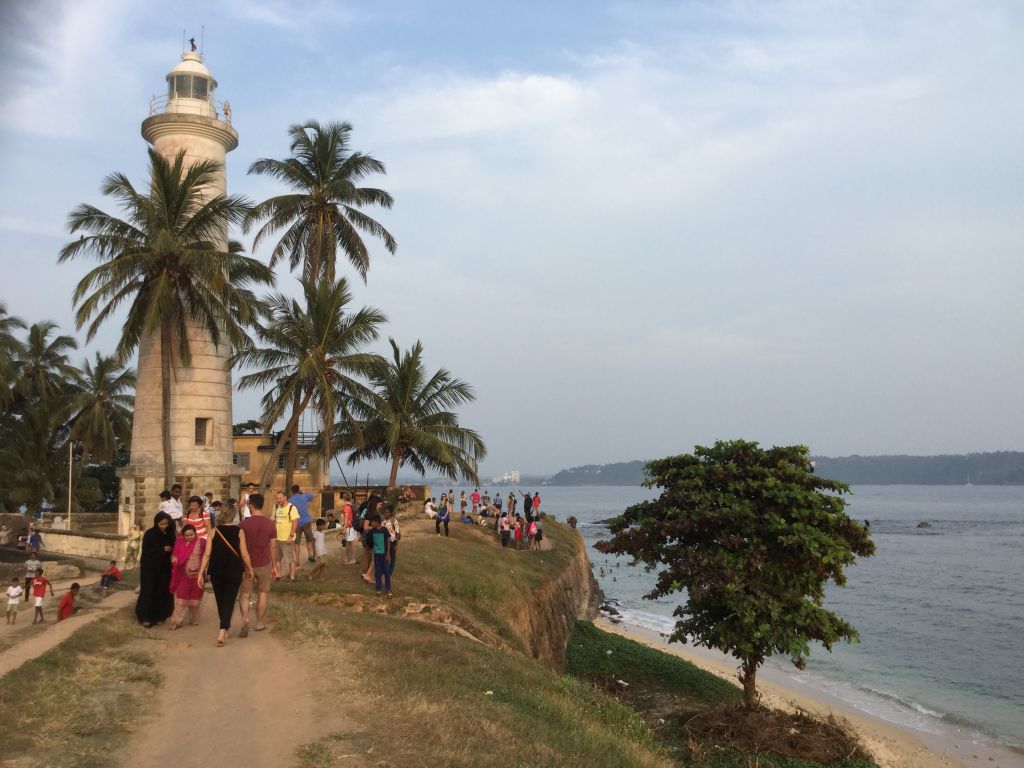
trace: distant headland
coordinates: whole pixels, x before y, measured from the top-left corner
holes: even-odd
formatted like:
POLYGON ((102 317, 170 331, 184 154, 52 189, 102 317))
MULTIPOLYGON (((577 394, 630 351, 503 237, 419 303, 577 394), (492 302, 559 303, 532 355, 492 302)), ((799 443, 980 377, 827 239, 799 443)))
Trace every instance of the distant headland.
MULTIPOLYGON (((819 475, 854 485, 1024 485, 1024 452, 1002 451, 961 455, 916 456, 900 455, 831 457, 815 456, 816 470, 819 475)), ((636 486, 643 483, 645 460, 599 465, 585 465, 562 470, 545 481, 545 485, 561 486, 618 485, 636 486)))

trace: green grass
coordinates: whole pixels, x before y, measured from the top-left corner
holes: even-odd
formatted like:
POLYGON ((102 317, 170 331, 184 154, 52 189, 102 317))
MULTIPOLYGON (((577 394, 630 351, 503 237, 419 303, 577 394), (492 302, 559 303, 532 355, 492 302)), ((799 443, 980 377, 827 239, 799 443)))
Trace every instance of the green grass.
POLYGON ((602 631, 589 622, 579 621, 576 625, 567 653, 566 673, 601 685, 611 680, 623 680, 631 685, 639 683, 653 684, 669 692, 679 693, 711 704, 738 701, 743 697, 738 687, 682 659, 615 634, 602 631))
POLYGON ((126 609, 80 629, 57 647, 0 678, 0 744, 4 744, 5 766, 65 768, 98 768, 111 765, 111 752, 128 741, 138 721, 138 710, 161 681, 151 656, 130 647, 143 633, 126 609))

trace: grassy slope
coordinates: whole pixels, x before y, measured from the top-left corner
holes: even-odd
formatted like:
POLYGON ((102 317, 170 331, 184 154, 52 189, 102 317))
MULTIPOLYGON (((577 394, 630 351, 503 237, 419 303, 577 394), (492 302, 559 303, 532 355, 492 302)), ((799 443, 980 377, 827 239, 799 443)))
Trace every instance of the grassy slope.
MULTIPOLYGON (((577 533, 554 523, 546 526, 548 550, 538 553, 503 550, 488 533, 455 523, 450 540, 438 539, 422 522, 405 525, 394 588, 397 600, 377 602, 351 566, 342 566, 333 542, 326 582, 276 583, 269 612, 276 633, 312 660, 311 672, 321 683, 323 715, 341 714, 352 725, 318 742, 298 745, 296 765, 308 768, 339 766, 463 766, 505 768, 536 766, 606 768, 668 767, 682 764, 671 741, 652 731, 638 712, 605 693, 599 684, 611 674, 629 680, 652 680, 710 702, 736 696, 730 685, 677 659, 582 624, 567 661, 575 676, 552 673, 522 655, 523 645, 502 617, 533 588, 557 574, 576 550, 577 533), (507 643, 505 651, 452 633, 447 627, 374 612, 375 607, 396 613, 409 601, 437 601, 485 626, 507 643), (339 593, 365 596, 355 602, 336 597, 339 593)), ((111 752, 127 738, 131 713, 159 682, 143 636, 126 611, 83 629, 58 648, 0 680, 0 739, 6 755, 20 755, 12 765, 109 766, 111 752)), ((801 763, 710 752, 704 760, 685 764, 724 768, 752 765, 797 768, 801 763)))

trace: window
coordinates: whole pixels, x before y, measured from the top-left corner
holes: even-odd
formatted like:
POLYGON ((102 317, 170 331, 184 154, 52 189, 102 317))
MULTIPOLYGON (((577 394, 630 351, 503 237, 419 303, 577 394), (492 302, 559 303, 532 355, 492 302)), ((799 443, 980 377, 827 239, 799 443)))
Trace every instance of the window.
MULTIPOLYGON (((295 468, 299 470, 307 470, 309 467, 309 459, 308 454, 301 453, 296 456, 296 461, 295 468)), ((286 453, 282 453, 278 459, 277 468, 281 470, 285 469, 286 463, 286 453)))
POLYGON ((191 98, 191 76, 182 74, 174 76, 175 84, 175 96, 178 98, 191 98))
POLYGON ((192 83, 192 97, 206 101, 208 96, 207 89, 208 82, 206 78, 198 76, 193 76, 192 83))
POLYGON ((240 468, 246 471, 250 470, 250 453, 235 453, 233 456, 233 463, 240 468))
POLYGON ((208 418, 195 418, 195 445, 200 446, 205 446, 210 444, 212 437, 212 419, 208 418))

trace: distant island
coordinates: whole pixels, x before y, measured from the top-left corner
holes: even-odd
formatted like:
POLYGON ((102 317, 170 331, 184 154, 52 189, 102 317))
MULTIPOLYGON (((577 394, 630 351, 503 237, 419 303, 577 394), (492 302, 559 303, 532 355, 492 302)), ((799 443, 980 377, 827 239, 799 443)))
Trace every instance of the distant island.
MULTIPOLYGON (((898 455, 881 456, 813 457, 819 475, 854 485, 1024 485, 1024 452, 1003 451, 962 455, 916 456, 898 455)), ((637 487, 643 483, 645 460, 597 465, 586 465, 562 470, 548 479, 545 485, 562 486, 624 485, 637 487)))

